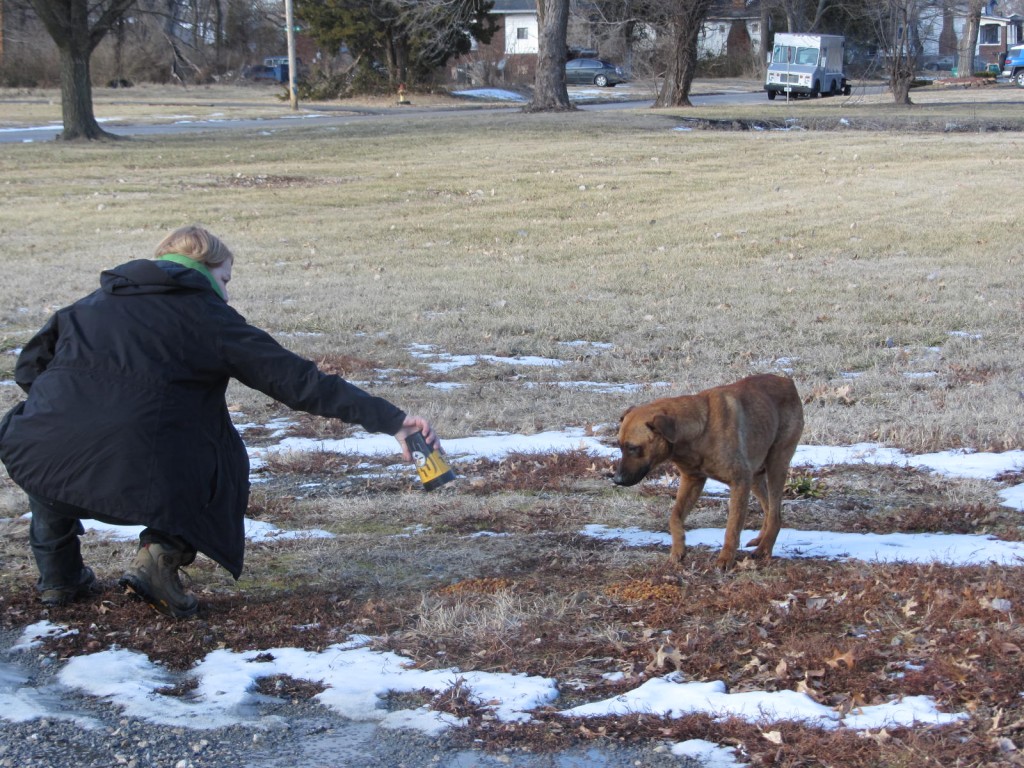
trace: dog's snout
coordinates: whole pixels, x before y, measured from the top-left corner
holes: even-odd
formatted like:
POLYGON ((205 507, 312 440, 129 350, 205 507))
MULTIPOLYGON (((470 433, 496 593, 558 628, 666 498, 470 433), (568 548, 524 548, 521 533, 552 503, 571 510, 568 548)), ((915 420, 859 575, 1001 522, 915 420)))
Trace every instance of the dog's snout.
POLYGON ((631 486, 636 484, 642 480, 647 474, 647 469, 646 467, 635 470, 620 465, 611 478, 613 483, 618 486, 631 486))

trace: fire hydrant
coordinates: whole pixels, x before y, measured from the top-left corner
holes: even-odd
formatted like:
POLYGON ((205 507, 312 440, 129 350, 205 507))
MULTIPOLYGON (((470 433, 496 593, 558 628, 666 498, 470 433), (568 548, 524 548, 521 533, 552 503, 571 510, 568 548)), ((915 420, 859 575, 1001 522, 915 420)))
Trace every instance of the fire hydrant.
POLYGON ((398 89, 398 105, 407 105, 412 104, 406 98, 406 87, 404 83, 400 83, 398 89))

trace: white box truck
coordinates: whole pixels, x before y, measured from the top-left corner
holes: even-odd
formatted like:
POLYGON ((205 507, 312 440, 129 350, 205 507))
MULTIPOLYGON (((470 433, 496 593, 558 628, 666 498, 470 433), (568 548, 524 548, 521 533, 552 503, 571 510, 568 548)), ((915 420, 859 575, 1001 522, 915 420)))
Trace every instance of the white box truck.
POLYGON ((844 36, 791 33, 776 33, 774 40, 773 51, 769 54, 765 89, 769 99, 774 99, 780 93, 790 96, 804 95, 815 98, 821 95, 850 94, 851 88, 843 72, 844 64, 845 40, 844 36))

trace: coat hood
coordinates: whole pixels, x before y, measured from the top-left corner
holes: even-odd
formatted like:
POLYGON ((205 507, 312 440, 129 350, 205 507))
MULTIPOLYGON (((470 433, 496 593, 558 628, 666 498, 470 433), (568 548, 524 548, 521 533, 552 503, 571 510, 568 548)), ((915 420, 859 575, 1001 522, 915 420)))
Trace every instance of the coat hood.
POLYGON ((124 296, 129 295, 172 293, 182 291, 213 290, 208 280, 196 270, 170 262, 160 262, 143 259, 131 261, 114 268, 103 271, 100 277, 100 286, 105 293, 124 296))

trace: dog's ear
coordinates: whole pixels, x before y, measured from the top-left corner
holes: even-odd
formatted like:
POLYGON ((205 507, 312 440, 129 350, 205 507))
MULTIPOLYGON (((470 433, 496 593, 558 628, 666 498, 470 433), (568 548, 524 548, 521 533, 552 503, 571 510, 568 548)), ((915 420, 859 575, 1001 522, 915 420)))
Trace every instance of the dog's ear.
POLYGON ((622 422, 625 418, 627 414, 628 414, 636 408, 636 406, 630 406, 624 411, 620 417, 620 419, 619 423, 621 424, 622 422))
POLYGON ((658 413, 647 424, 648 428, 671 444, 692 440, 698 436, 702 429, 702 425, 691 419, 674 416, 664 413, 658 413))
POLYGON ((677 433, 676 420, 667 414, 663 413, 656 414, 647 424, 647 428, 673 445, 677 440, 677 433))

